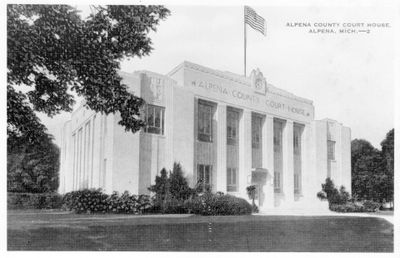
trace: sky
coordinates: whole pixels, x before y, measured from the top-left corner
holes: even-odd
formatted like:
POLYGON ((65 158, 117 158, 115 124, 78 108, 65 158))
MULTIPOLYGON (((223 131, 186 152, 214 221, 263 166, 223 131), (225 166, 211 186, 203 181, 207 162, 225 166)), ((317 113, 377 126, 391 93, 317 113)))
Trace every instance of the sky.
MULTIPOLYGON (((380 148, 380 143, 390 129, 394 127, 394 117, 395 53, 394 20, 395 10, 389 7, 365 6, 344 7, 310 6, 263 6, 255 5, 251 7, 267 21, 267 36, 247 27, 247 75, 252 69, 259 68, 270 84, 313 101, 315 109, 315 119, 331 118, 351 128, 352 139, 361 138, 370 141, 375 147, 380 148), (389 23, 389 27, 381 28, 372 28, 369 33, 344 34, 338 33, 309 33, 315 24, 338 23, 341 28, 346 24, 389 23), (294 27, 295 23, 310 23, 312 27, 294 27)), ((158 26, 157 32, 150 34, 154 49, 149 56, 124 60, 121 64, 121 70, 128 72, 139 70, 148 70, 162 74, 166 74, 185 60, 215 69, 232 72, 243 75, 244 36, 243 15, 243 6, 181 6, 167 5, 172 14, 158 26)), ((50 119, 42 115, 40 117, 59 143, 61 126, 71 115, 65 113, 50 119)), ((87 6, 77 6, 85 15, 89 10, 87 6)), ((365 28, 356 26, 356 30, 365 28)))

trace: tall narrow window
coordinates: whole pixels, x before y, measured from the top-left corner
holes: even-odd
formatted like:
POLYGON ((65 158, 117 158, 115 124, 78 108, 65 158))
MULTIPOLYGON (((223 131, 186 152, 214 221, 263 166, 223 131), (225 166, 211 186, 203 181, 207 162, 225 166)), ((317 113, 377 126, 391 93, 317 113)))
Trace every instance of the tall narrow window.
POLYGON ((328 140, 327 143, 327 148, 328 154, 327 152, 328 160, 335 160, 335 141, 328 140))
POLYGON ((163 135, 164 133, 164 109, 163 107, 147 104, 146 111, 146 116, 145 120, 146 122, 145 132, 154 134, 158 134, 163 135))
POLYGON ((197 177, 198 184, 200 184, 200 185, 204 191, 212 185, 212 166, 210 165, 199 164, 198 166, 197 177))
POLYGON ((238 137, 239 117, 239 112, 231 109, 228 109, 227 112, 227 144, 230 145, 237 145, 238 141, 238 137))
POLYGON ((101 184, 101 188, 104 189, 106 188, 106 182, 107 166, 107 161, 106 157, 103 161, 103 171, 101 181, 102 181, 101 184))
POLYGON ((72 137, 73 145, 73 172, 72 185, 73 183, 72 189, 75 190, 76 190, 76 186, 75 181, 77 171, 76 166, 77 168, 77 138, 75 132, 72 137))
POLYGON ((262 134, 263 118, 260 114, 252 113, 252 121, 251 128, 252 136, 251 134, 252 140, 252 168, 260 168, 264 165, 262 163, 263 158, 262 147, 262 134))
POLYGON ((236 192, 238 187, 237 186, 237 168, 227 168, 227 192, 236 192))
POLYGON ((91 125, 90 120, 86 123, 85 127, 86 135, 86 148, 85 163, 86 161, 85 168, 85 188, 89 188, 89 184, 90 172, 89 167, 90 169, 90 152, 91 134, 91 125))
POLYGON ((302 146, 301 137, 302 139, 302 134, 304 126, 300 124, 295 123, 293 127, 293 150, 294 172, 294 194, 301 194, 301 190, 302 185, 301 185, 302 163, 302 151, 301 153, 302 146))
POLYGON ((92 125, 93 123, 92 130, 91 147, 91 164, 90 181, 90 188, 93 188, 94 186, 93 178, 94 168, 94 155, 95 151, 94 147, 95 139, 95 135, 96 117, 96 113, 93 117, 92 125))
POLYGON ((212 125, 213 107, 212 105, 203 101, 199 101, 198 108, 198 140, 201 141, 208 142, 212 142, 212 125))
POLYGON ((80 128, 78 132, 78 153, 79 163, 77 181, 77 188, 80 189, 81 189, 82 185, 80 184, 82 184, 83 164, 83 146, 82 141, 83 139, 82 134, 82 128, 80 128))
POLYGON ((252 115, 252 148, 258 149, 261 148, 262 130, 262 120, 261 116, 257 115, 252 115))

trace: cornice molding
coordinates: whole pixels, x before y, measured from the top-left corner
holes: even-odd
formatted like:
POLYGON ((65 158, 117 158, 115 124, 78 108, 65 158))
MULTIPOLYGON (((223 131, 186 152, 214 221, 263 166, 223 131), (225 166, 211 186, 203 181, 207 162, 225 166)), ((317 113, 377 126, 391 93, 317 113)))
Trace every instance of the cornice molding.
MULTIPOLYGON (((205 73, 213 75, 217 77, 235 82, 246 86, 247 87, 252 87, 251 82, 251 77, 245 77, 229 72, 224 72, 206 67, 186 61, 179 65, 171 71, 168 75, 172 74, 181 68, 187 68, 205 73)), ((291 93, 276 87, 274 85, 267 83, 268 90, 267 94, 272 94, 291 99, 304 103, 312 105, 314 101, 300 97, 299 97, 291 93)))

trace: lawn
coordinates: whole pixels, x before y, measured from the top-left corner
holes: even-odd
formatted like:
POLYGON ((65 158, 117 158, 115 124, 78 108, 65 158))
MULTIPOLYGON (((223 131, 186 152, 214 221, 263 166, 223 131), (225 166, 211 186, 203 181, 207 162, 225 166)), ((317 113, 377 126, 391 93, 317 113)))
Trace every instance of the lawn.
POLYGON ((158 251, 250 251, 285 252, 393 252, 393 226, 384 219, 365 217, 339 217, 315 216, 311 217, 291 216, 221 216, 211 217, 180 215, 158 216, 110 215, 78 215, 59 212, 8 211, 8 250, 83 250, 158 251))

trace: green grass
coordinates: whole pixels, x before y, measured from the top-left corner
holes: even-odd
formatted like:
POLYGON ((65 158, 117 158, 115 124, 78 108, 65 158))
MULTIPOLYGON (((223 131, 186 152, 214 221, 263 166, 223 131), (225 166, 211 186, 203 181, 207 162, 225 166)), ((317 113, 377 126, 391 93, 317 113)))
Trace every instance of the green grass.
POLYGON ((137 251, 232 251, 315 252, 393 252, 393 226, 385 220, 377 218, 363 217, 337 217, 315 216, 311 217, 289 216, 228 216, 224 217, 180 216, 144 216, 122 215, 82 215, 48 212, 30 212, 8 211, 8 250, 122 250, 137 251))

